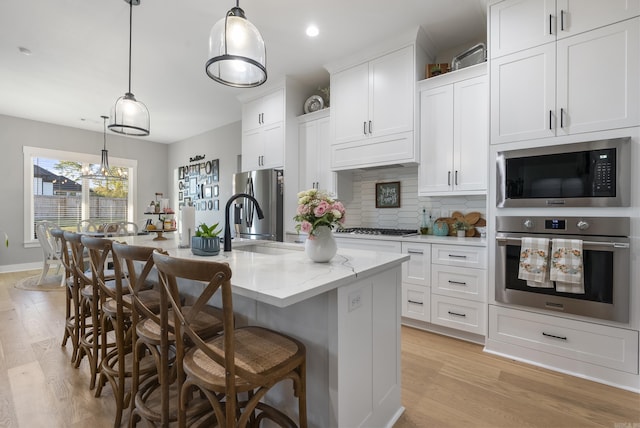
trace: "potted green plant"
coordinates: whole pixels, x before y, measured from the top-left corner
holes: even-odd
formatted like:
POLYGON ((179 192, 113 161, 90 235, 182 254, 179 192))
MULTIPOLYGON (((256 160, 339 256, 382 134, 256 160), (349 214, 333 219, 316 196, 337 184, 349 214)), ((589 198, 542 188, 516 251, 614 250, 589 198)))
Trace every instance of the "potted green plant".
POLYGON ((465 237, 466 235, 466 231, 470 229, 471 225, 465 221, 460 219, 459 219, 454 222, 453 226, 457 233, 458 238, 459 237, 465 237))
POLYGON ((220 240, 219 235, 222 230, 218 228, 219 224, 218 222, 208 227, 205 223, 201 223, 196 230, 195 235, 191 239, 191 250, 194 255, 207 256, 211 256, 218 255, 220 251, 220 240))

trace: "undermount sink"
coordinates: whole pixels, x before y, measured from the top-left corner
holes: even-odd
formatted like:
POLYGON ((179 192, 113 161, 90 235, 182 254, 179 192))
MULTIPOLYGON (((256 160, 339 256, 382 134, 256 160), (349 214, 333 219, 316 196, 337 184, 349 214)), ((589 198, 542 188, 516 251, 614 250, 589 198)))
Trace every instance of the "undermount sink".
POLYGON ((239 245, 234 247, 233 251, 241 251, 261 254, 274 255, 279 255, 290 254, 297 251, 300 251, 300 249, 293 247, 286 247, 276 246, 272 244, 263 245, 259 244, 253 244, 249 245, 239 245))

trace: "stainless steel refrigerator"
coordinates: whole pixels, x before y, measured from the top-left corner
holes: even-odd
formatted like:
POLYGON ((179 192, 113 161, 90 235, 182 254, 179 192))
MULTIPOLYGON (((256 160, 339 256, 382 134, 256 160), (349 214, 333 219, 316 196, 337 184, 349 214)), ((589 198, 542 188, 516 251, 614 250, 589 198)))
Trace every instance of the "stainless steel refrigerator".
POLYGON ((239 198, 234 202, 233 222, 235 226, 235 236, 242 238, 283 241, 283 199, 284 193, 283 170, 266 169, 233 174, 233 194, 246 193, 255 198, 263 211, 264 219, 258 219, 254 203, 247 198, 239 198))

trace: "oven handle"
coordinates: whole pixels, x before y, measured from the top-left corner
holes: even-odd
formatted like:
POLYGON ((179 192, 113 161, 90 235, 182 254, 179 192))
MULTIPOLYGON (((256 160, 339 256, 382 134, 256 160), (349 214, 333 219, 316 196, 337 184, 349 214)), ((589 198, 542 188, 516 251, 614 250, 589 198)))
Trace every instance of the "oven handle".
MULTIPOLYGON (((629 243, 613 242, 605 242, 587 241, 583 241, 583 244, 586 245, 600 247, 608 247, 626 249, 630 248, 629 243)), ((499 244, 504 244, 508 242, 519 243, 521 242, 521 238, 503 237, 496 237, 496 242, 501 243, 499 244)))

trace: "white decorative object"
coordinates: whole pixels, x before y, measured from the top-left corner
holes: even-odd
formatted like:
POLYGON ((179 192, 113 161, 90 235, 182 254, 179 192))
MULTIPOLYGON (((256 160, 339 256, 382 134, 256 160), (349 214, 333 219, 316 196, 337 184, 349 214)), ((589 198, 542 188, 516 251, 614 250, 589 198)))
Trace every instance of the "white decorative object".
POLYGON ((308 257, 315 262, 320 263, 325 263, 330 261, 335 255, 337 251, 337 245, 330 227, 322 225, 316 228, 314 235, 310 235, 308 239, 305 242, 305 251, 308 257))

